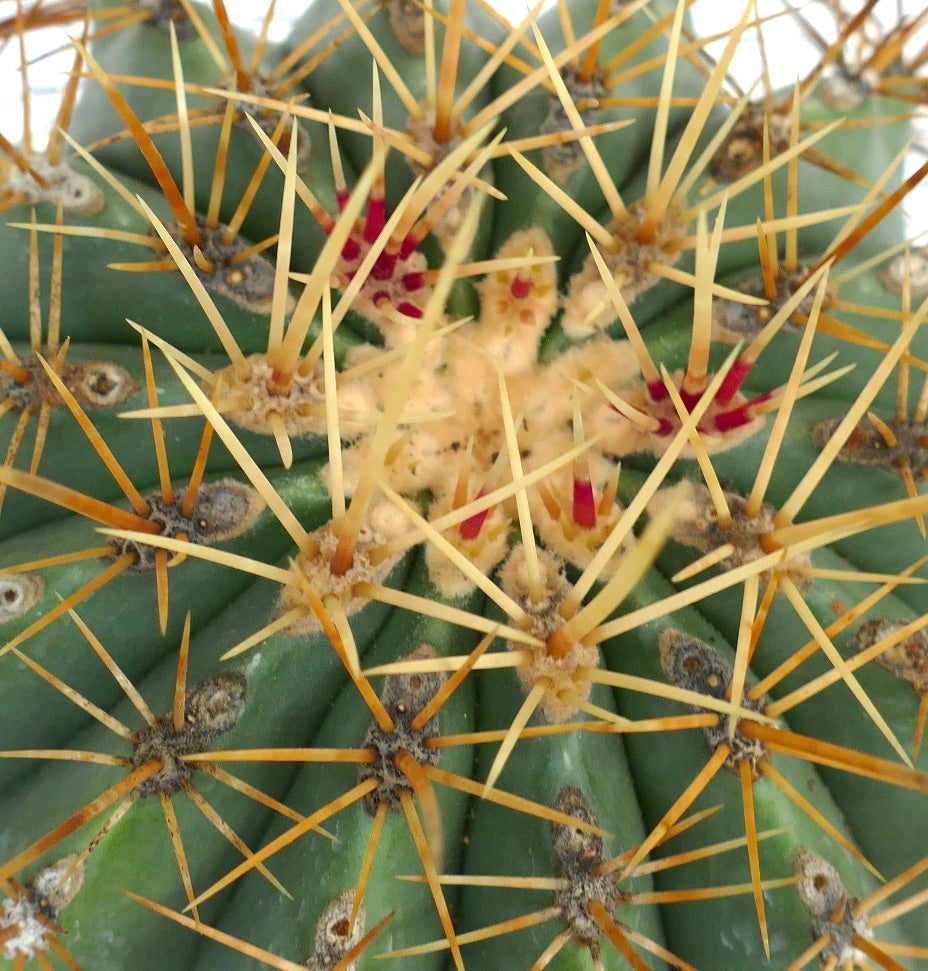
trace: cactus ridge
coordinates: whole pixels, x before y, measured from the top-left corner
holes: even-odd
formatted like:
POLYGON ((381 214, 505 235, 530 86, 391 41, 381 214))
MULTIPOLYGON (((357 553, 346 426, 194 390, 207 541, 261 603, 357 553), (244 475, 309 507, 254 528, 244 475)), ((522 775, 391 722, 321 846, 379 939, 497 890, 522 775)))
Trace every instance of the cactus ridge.
POLYGON ((0 31, 18 42, 23 104, 22 144, 0 135, 0 231, 10 303, 0 336, 0 426, 8 443, 0 474, 0 891, 0 967, 36 968, 512 968, 611 971, 920 968, 928 958, 921 906, 925 896, 924 616, 926 391, 912 386, 927 360, 923 252, 903 237, 928 163, 904 169, 924 95, 926 13, 903 18, 889 0, 821 1, 769 17, 751 0, 722 18, 711 57, 690 22, 697 0, 560 0, 511 27, 484 1, 313 0, 279 46, 270 2, 253 36, 234 26, 225 2, 17 4, 0 31), (48 146, 36 151, 28 54, 37 30, 65 23, 79 36, 48 146), (817 64, 786 91, 770 82, 771 34, 782 17, 817 50, 817 64), (729 69, 756 35, 762 95, 737 86, 729 69))

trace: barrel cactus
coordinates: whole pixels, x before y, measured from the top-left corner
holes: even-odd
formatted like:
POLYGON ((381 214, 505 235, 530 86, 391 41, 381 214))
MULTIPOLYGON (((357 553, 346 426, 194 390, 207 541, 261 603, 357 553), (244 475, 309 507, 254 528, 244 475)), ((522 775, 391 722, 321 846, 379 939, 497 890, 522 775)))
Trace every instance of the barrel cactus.
POLYGON ((896 3, 786 5, 792 28, 820 46, 820 64, 792 88, 743 91, 728 77, 734 56, 769 24, 750 1, 722 12, 709 57, 684 0, 577 0, 533 9, 513 28, 480 1, 314 0, 273 44, 274 3, 254 36, 231 24, 224 2, 93 2, 89 6, 16 3, 2 27, 21 47, 25 119, 33 31, 68 22, 74 66, 47 148, 27 123, 20 146, 1 140, 5 311, 0 334, 0 424, 7 450, 0 472, 0 965, 5 968, 684 969, 919 968, 928 958, 925 915, 928 651, 924 636, 928 442, 926 254, 903 220, 927 167, 905 169, 925 88, 919 19, 898 19, 896 3))

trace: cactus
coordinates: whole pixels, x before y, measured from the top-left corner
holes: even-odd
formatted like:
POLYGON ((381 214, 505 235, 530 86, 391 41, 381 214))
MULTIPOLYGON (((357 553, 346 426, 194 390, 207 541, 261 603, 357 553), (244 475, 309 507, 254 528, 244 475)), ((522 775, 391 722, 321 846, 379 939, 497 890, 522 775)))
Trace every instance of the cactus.
POLYGON ((7 451, 0 473, 0 968, 88 968, 690 969, 919 968, 928 958, 924 913, 926 763, 925 526, 926 423, 925 252, 907 238, 902 213, 928 166, 903 171, 924 89, 921 17, 891 22, 895 4, 872 0, 849 14, 833 0, 834 38, 789 4, 786 15, 822 49, 818 68, 792 88, 748 99, 727 75, 747 36, 769 27, 752 2, 724 12, 712 59, 691 26, 687 0, 564 0, 509 27, 482 1, 313 0, 283 45, 268 42, 274 4, 255 37, 232 26, 224 2, 94 3, 85 16, 69 4, 17 4, 0 31, 19 40, 27 122, 30 43, 38 26, 70 22, 75 58, 54 133, 43 153, 27 123, 21 147, 0 140, 6 311, 0 333, 0 425, 7 451))

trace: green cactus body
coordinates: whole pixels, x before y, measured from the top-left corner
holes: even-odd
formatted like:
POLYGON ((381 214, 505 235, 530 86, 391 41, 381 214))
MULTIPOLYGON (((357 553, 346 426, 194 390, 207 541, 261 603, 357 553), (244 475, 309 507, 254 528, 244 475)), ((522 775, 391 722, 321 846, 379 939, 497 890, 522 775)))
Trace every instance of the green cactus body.
MULTIPOLYGON (((796 175, 799 215, 860 204, 911 133, 900 53, 839 128, 726 201, 717 159, 736 170, 746 144, 716 139, 735 99, 691 36, 687 3, 567 3, 541 13, 537 27, 553 58, 604 23, 602 44, 560 66, 590 127, 633 118, 632 126, 510 154, 505 143, 572 127, 547 71, 463 152, 460 132, 546 60, 531 27, 460 110, 454 106, 508 34, 480 3, 427 4, 314 2, 298 18, 286 45, 267 45, 261 65, 278 80, 317 56, 292 107, 312 157, 232 132, 223 205, 209 206, 220 120, 190 132, 196 178, 185 175, 184 133, 155 134, 164 172, 127 137, 95 152, 127 187, 124 195, 77 158, 106 196, 99 215, 63 215, 60 341, 73 337, 67 361, 112 361, 138 386, 121 411, 51 408, 43 451, 28 471, 38 423, 19 418, 16 379, 52 302, 54 203, 36 205, 38 292, 30 288, 29 204, 10 191, 0 250, 6 276, 0 431, 15 444, 0 471, 0 890, 0 968, 309 968, 780 971, 922 967, 928 953, 922 910, 928 756, 917 750, 926 708, 918 632, 922 626, 926 442, 918 264, 905 262, 898 171, 855 215, 869 230, 829 271, 814 275, 847 215, 791 228, 787 187, 796 175), (191 203, 200 228, 230 218, 257 165, 267 164, 242 239, 271 240, 265 306, 248 308, 209 288, 205 239, 188 226, 157 233, 191 203), (219 528, 218 496, 230 478, 246 513, 219 528), (376 104, 368 29, 410 93, 380 64, 376 104), (159 263, 150 273, 107 268, 139 260, 159 263), (453 229, 435 227, 444 192, 453 229), (475 163, 501 126, 506 140, 475 163), (117 231, 78 236, 76 225, 117 231)), ((169 34, 142 22, 100 37, 96 24, 71 134, 88 144, 118 127, 101 72, 173 77, 169 34)), ((118 83, 141 123, 174 111, 177 91, 118 83)), ((224 80, 201 38, 178 42, 188 85, 224 80)), ((810 82, 799 104, 801 139, 843 115, 810 82)), ((788 94, 771 95, 770 154, 791 153, 788 94)), ((206 28, 221 47, 217 18, 205 7, 206 28)), ((256 41, 236 34, 246 60, 256 41)))
MULTIPOLYGON (((236 84, 232 58, 211 9, 195 7, 201 25, 216 47, 214 54, 198 35, 197 24, 187 17, 188 37, 178 39, 184 83, 196 89, 184 93, 190 116, 188 137, 193 159, 193 194, 198 212, 207 211, 215 178, 214 165, 220 140, 222 114, 230 102, 203 92, 204 87, 240 91, 246 96, 267 96, 270 92, 263 72, 267 65, 279 63, 287 52, 278 45, 265 45, 263 63, 250 72, 256 39, 236 31, 236 51, 249 85, 236 84), (225 62, 222 69, 216 62, 216 57, 225 62)), ((175 82, 170 36, 164 27, 142 22, 133 28, 90 40, 89 48, 102 67, 112 75, 175 82), (138 62, 138 50, 145 51, 145 61, 138 62)), ((96 155, 112 169, 152 183, 152 172, 101 86, 87 87, 81 93, 81 107, 75 119, 74 137, 82 144, 102 143, 96 155)), ((228 223, 245 195, 263 153, 244 113, 250 113, 271 133, 279 115, 244 102, 234 102, 218 217, 228 223)), ((179 185, 184 172, 179 127, 169 121, 177 113, 177 93, 126 83, 118 87, 140 119, 166 118, 164 133, 153 132, 153 141, 179 185)), ((242 225, 242 234, 254 243, 274 234, 278 227, 278 204, 283 181, 273 164, 260 180, 242 225)), ((301 173, 315 188, 328 209, 336 205, 330 182, 325 127, 303 120, 301 137, 301 173)), ((323 238, 319 226, 304 212, 299 213, 294 243, 300 268, 310 266, 323 238)))
MULTIPOLYGON (((675 3, 650 4, 646 13, 634 4, 610 12, 619 23, 604 36, 597 50, 597 71, 602 75, 613 58, 624 56, 617 72, 627 69, 633 75, 603 93, 616 100, 657 99, 662 75, 659 59, 667 47, 666 31, 672 20, 675 3), (640 51, 640 38, 655 32, 652 20, 665 23, 663 29, 640 51)), ((497 242, 502 243, 515 228, 537 224, 554 239, 563 240, 566 252, 583 252, 583 235, 576 223, 545 193, 526 180, 523 170, 510 158, 500 159, 498 183, 512 204, 512 214, 499 223, 497 242)), ((633 121, 628 127, 599 136, 595 141, 608 166, 611 177, 622 193, 648 156, 653 129, 653 109, 621 105, 599 108, 588 122, 633 121)), ((547 76, 503 115, 510 141, 538 134, 558 99, 547 76)), ((565 178, 556 168, 549 173, 584 208, 596 214, 602 208, 603 196, 587 165, 580 164, 565 178)), ((567 47, 557 9, 550 8, 539 18, 538 27, 553 57, 557 57, 567 47)), ((688 60, 681 58, 675 67, 675 91, 682 97, 697 97, 704 80, 688 60)), ((574 34, 581 39, 593 25, 599 4, 588 2, 571 4, 569 15, 574 34)), ((507 66, 496 75, 495 97, 500 97, 527 75, 507 66)), ((686 118, 686 112, 675 108, 670 115, 670 131, 677 130, 686 118)), ((571 65, 576 72, 578 57, 561 71, 567 73, 571 65)), ((537 56, 530 59, 530 68, 539 67, 537 56)))

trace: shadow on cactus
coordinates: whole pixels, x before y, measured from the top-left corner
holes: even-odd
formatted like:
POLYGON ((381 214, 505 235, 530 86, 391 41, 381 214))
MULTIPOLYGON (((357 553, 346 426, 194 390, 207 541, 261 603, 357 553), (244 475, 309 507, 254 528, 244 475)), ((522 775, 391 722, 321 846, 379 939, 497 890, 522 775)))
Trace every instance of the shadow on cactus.
POLYGON ((0 27, 20 42, 25 130, 21 148, 6 140, 1 208, 19 208, 6 245, 11 299, 27 294, 32 312, 2 330, 5 462, 0 575, 0 686, 30 693, 4 706, 2 767, 12 779, 0 834, 0 964, 107 971, 162 961, 179 968, 556 968, 560 971, 918 968, 928 957, 921 903, 926 823, 924 629, 924 396, 910 378, 926 358, 918 251, 908 252, 901 221, 927 168, 900 173, 924 90, 923 17, 901 18, 891 0, 823 4, 836 30, 813 26, 812 5, 761 15, 752 1, 715 16, 715 61, 690 25, 698 2, 563 0, 509 28, 479 0, 297 3, 287 51, 270 39, 283 5, 262 5, 254 39, 234 27, 223 2, 144 5, 133 13, 100 0, 85 30, 46 155, 35 154, 26 70, 39 26, 65 11, 23 4, 0 27), (88 417, 80 381, 105 340, 123 345, 113 362, 144 378, 146 400, 122 421, 88 417), (71 128, 75 163, 108 199, 102 216, 55 215, 45 196, 71 128), (774 92, 765 63, 794 59, 765 40, 777 20, 812 38, 819 59, 796 88, 774 92), (758 33, 764 107, 727 76, 758 33), (153 600, 163 638, 133 639, 152 619, 126 613, 153 600), (177 17, 195 24, 189 38, 147 25, 177 17), (137 853, 133 833, 163 840, 163 852, 137 853), (148 685, 172 699, 166 715, 153 714, 148 685), (88 519, 106 538, 72 541, 88 519), (243 226, 261 243, 231 241, 243 226), (226 728, 236 749, 213 747, 226 728))

